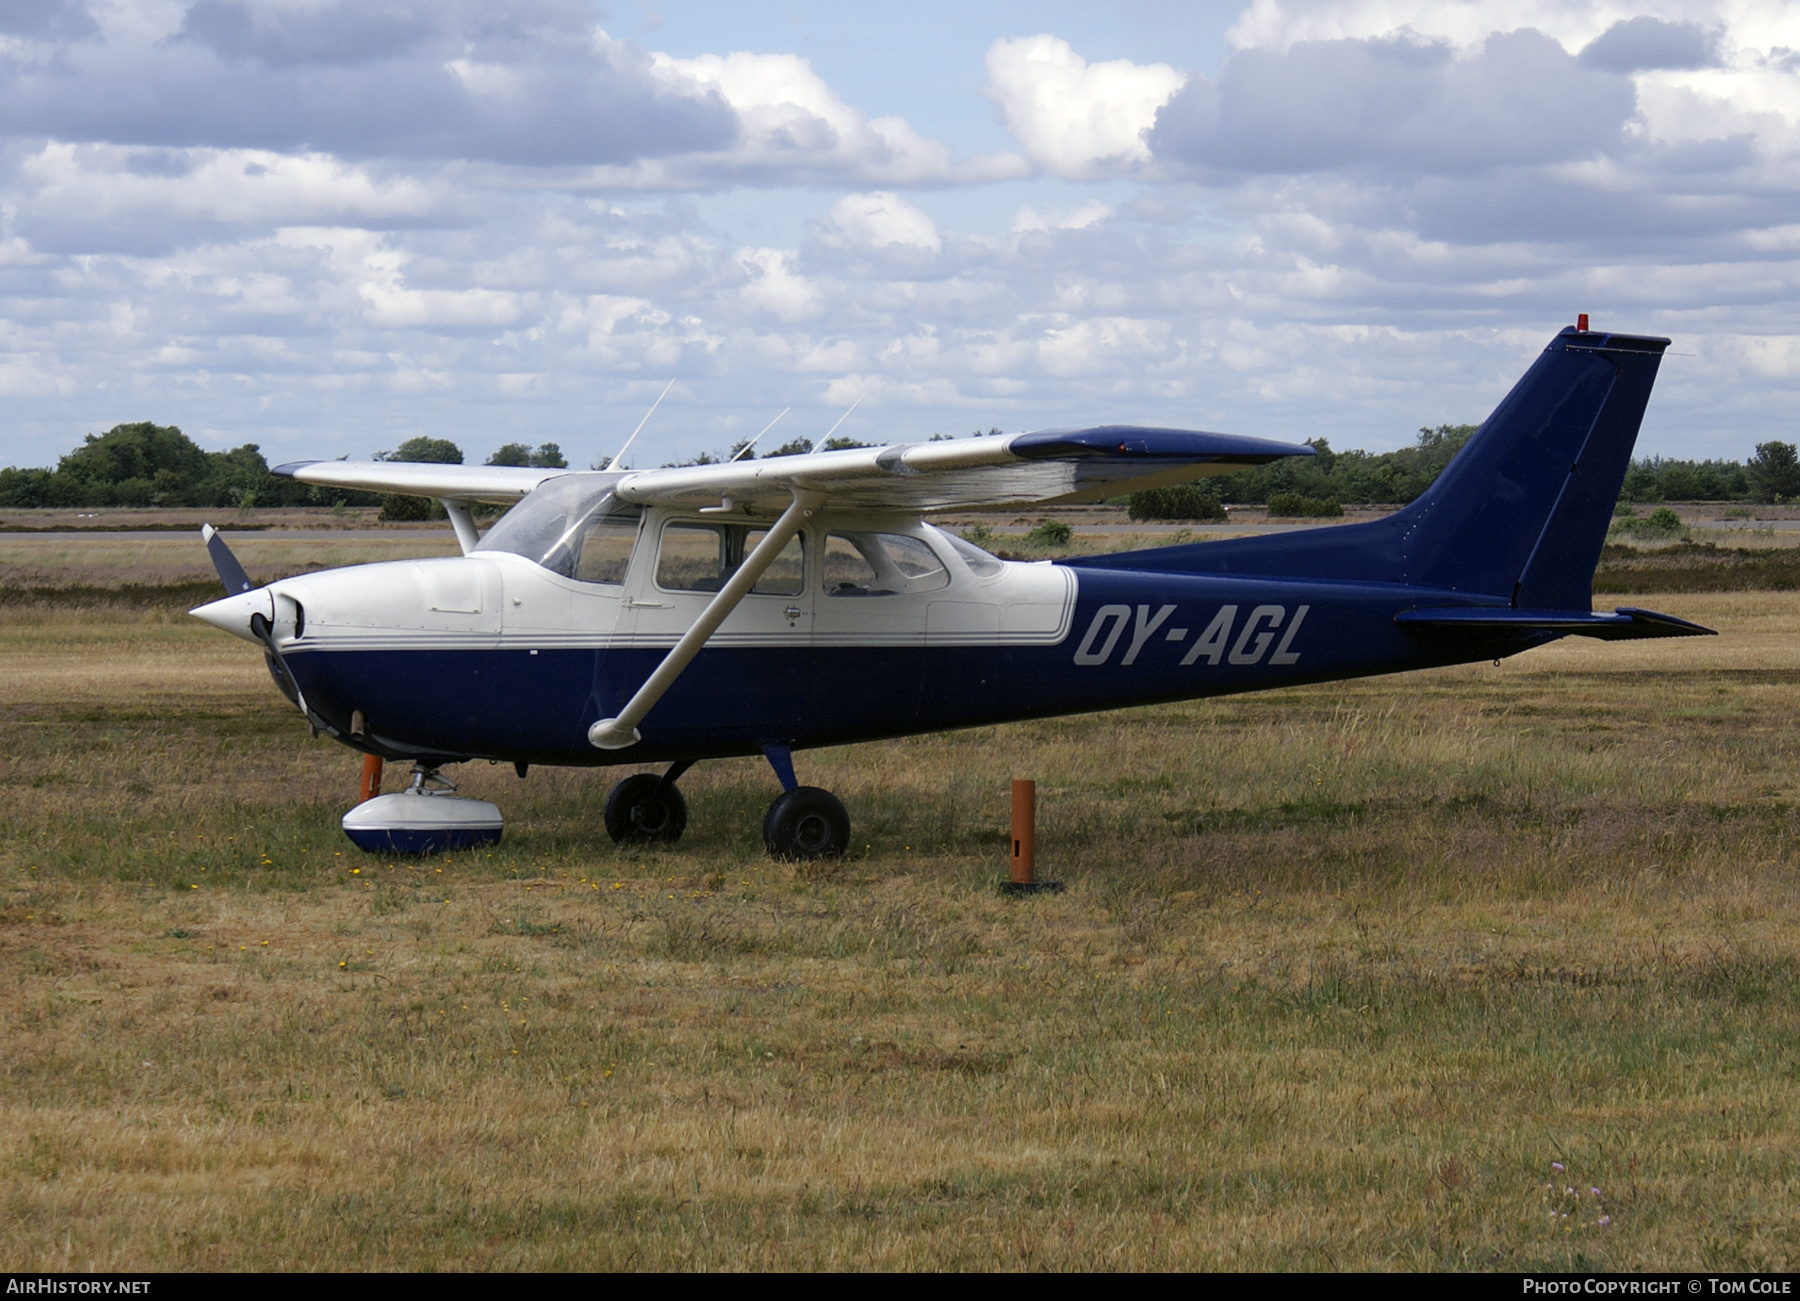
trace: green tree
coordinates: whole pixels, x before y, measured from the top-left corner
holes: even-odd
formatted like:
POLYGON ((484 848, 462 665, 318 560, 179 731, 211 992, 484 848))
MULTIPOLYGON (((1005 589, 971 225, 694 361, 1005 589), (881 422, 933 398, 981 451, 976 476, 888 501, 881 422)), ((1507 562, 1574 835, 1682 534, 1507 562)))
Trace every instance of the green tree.
MULTIPOLYGON (((501 446, 484 464, 492 466, 552 468, 567 468, 567 462, 556 443, 548 442, 540 445, 534 450, 522 443, 508 443, 501 446)), ((436 458, 393 458, 396 459, 440 459, 436 458)))
POLYGON ((1143 490, 1128 497, 1128 518, 1134 521, 1163 520, 1190 521, 1219 521, 1227 518, 1226 512, 1211 488, 1194 482, 1164 488, 1143 490))
POLYGON ((1776 441, 1757 444, 1755 455, 1745 464, 1745 473, 1751 499, 1761 502, 1772 502, 1800 497, 1800 458, 1794 444, 1776 441))
POLYGON ((209 472, 203 495, 211 499, 194 504, 210 505, 230 505, 245 509, 256 504, 272 504, 280 494, 257 444, 246 444, 230 451, 207 454, 209 472))
MULTIPOLYGON (((375 459, 379 461, 448 464, 461 464, 463 460, 462 450, 449 440, 419 436, 407 440, 391 452, 376 453, 375 459)), ((446 517, 443 506, 429 499, 408 494, 390 494, 383 499, 379 518, 385 521, 418 521, 446 517)))
POLYGON ((48 505, 53 472, 45 468, 27 468, 7 467, 0 470, 0 506, 15 508, 39 507, 48 505))
POLYGON ((129 506, 207 504, 193 500, 209 476, 208 455, 177 427, 140 422, 115 426, 104 434, 85 436, 83 445, 60 459, 49 491, 52 505, 124 505, 129 506))
POLYGON ((527 445, 515 442, 504 444, 491 455, 484 464, 491 466, 516 467, 528 467, 531 462, 531 450, 527 445))
POLYGON ((375 453, 374 460, 381 461, 451 464, 462 464, 464 459, 462 450, 450 440, 418 436, 407 440, 391 452, 386 451, 375 453))

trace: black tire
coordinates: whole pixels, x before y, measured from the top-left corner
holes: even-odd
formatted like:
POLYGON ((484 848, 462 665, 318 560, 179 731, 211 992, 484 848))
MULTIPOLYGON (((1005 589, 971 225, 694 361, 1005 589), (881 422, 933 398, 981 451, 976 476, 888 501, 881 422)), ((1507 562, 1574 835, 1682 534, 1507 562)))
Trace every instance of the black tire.
POLYGON ((679 840, 685 829, 688 815, 684 797, 673 783, 664 785, 660 795, 650 802, 661 779, 655 774, 644 773, 630 776, 617 783, 608 794, 604 808, 604 822, 609 835, 618 844, 671 843, 679 840))
POLYGON ((785 793, 773 802, 766 813, 763 830, 765 846, 772 857, 786 861, 808 861, 842 856, 849 846, 850 821, 844 806, 829 792, 820 788, 802 786, 785 793))

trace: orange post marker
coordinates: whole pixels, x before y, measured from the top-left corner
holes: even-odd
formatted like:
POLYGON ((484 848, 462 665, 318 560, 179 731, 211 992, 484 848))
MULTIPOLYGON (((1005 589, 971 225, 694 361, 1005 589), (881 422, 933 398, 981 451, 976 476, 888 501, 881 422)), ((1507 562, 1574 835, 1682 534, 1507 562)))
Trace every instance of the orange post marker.
POLYGON ((360 803, 380 796, 383 772, 383 759, 375 755, 364 755, 360 789, 360 803))
POLYGON ((1012 796, 1010 881, 1018 886, 1035 883, 1035 780, 1015 779, 1012 783, 1012 796))

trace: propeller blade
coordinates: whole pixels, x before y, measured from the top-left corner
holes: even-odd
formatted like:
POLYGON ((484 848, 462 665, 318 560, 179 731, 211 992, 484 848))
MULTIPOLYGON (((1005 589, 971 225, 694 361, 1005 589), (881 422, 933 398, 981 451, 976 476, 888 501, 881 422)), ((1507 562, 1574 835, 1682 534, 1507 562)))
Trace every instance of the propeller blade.
POLYGON ((220 533, 209 524, 204 524, 201 533, 216 571, 229 595, 235 595, 252 590, 254 586, 240 563, 231 551, 220 533))

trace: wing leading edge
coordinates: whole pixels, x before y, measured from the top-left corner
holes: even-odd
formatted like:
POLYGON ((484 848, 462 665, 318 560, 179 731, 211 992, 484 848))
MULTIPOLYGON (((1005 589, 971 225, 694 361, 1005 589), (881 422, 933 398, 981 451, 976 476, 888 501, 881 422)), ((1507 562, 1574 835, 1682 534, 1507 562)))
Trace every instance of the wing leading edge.
POLYGON ((436 497, 453 501, 510 504, 521 499, 547 479, 572 472, 565 469, 551 469, 381 461, 316 460, 287 463, 273 468, 270 473, 314 485, 390 494, 436 497))
POLYGON ((734 505, 764 510, 784 508, 795 491, 820 492, 836 507, 928 513, 952 510, 1083 503, 1263 464, 1289 456, 1313 455, 1313 448, 1233 435, 1127 426, 1106 426, 1088 430, 1054 431, 856 449, 716 465, 681 467, 629 474, 619 483, 619 496, 647 504, 702 506, 730 498, 734 505))
MULTIPOLYGON (((798 490, 823 492, 833 505, 880 511, 943 511, 1092 502, 1293 457, 1311 457, 1312 447, 1252 437, 1132 425, 1104 425, 1090 428, 913 443, 717 464, 616 473, 618 497, 657 506, 714 506, 729 496, 735 506, 782 511, 798 490)), ((406 461, 294 461, 273 472, 307 484, 471 502, 513 503, 540 484, 570 470, 527 470, 505 466, 445 466, 406 461)))
MULTIPOLYGON (((1117 425, 1080 430, 1061 430, 845 450, 737 462, 614 473, 618 494, 628 501, 669 506, 713 506, 728 498, 738 508, 781 511, 798 491, 823 493, 834 507, 915 512, 1083 503, 1264 464, 1284 457, 1313 455, 1312 447, 1220 433, 1117 425)), ((392 462, 313 461, 279 465, 273 473, 324 486, 504 504, 517 501, 547 479, 570 471, 392 462)))

